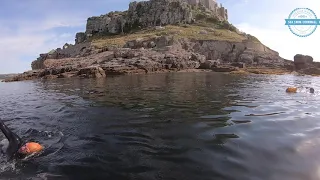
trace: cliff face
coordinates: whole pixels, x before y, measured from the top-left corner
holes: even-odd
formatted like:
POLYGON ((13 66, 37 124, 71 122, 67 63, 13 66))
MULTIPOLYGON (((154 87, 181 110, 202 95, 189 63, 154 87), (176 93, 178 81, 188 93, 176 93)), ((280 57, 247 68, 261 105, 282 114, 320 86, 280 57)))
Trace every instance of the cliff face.
POLYGON ((190 51, 196 52, 205 56, 207 60, 214 60, 219 59, 223 62, 226 63, 239 62, 244 63, 248 65, 277 66, 281 66, 284 64, 284 60, 279 56, 278 52, 274 51, 260 43, 248 40, 244 40, 243 42, 216 41, 197 41, 192 43, 190 51))
MULTIPOLYGON (((122 12, 112 12, 108 14, 97 17, 92 17, 88 18, 87 23, 85 35, 89 37, 97 33, 110 33, 112 34, 125 33, 129 32, 134 29, 141 27, 159 26, 162 25, 182 23, 192 23, 192 16, 191 7, 187 3, 183 1, 171 0, 149 0, 151 1, 135 2, 130 3, 128 11, 122 12)), ((80 43, 83 41, 78 39, 77 42, 80 43)))
POLYGON ((192 23, 192 16, 191 7, 187 3, 183 1, 169 0, 150 0, 152 1, 147 1, 136 3, 138 2, 134 2, 130 3, 128 12, 127 13, 127 17, 130 19, 129 24, 129 29, 130 26, 139 25, 143 27, 158 26, 171 24, 184 23, 192 23))

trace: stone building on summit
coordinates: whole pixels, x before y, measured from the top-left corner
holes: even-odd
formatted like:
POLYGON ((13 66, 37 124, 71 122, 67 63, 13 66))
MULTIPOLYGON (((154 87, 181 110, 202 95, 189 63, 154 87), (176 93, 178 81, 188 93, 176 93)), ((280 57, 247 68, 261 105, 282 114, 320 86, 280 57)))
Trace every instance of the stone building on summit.
POLYGON ((216 0, 186 0, 189 4, 194 5, 202 5, 208 9, 212 10, 213 12, 221 17, 225 20, 227 21, 228 19, 228 14, 227 9, 222 6, 222 4, 221 3, 219 7, 218 2, 217 4, 216 0))

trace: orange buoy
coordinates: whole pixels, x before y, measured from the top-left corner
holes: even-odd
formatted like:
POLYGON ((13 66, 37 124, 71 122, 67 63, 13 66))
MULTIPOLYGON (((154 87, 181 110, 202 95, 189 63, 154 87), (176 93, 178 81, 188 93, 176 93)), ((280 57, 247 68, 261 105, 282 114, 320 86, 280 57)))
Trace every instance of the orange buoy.
POLYGON ((19 153, 26 154, 30 154, 37 153, 43 150, 43 146, 42 146, 38 143, 33 142, 29 142, 27 143, 23 146, 21 147, 19 151, 21 152, 19 153))
POLYGON ((288 87, 286 90, 287 93, 296 93, 297 92, 297 88, 295 87, 288 87))

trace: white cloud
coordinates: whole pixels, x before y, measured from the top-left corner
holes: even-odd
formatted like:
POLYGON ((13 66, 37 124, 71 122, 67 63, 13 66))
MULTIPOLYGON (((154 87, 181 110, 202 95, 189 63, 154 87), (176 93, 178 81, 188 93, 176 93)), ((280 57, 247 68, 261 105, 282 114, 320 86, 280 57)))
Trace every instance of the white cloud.
MULTIPOLYGON (((311 35, 307 37, 303 38, 296 36, 290 32, 289 28, 285 24, 285 19, 288 18, 290 12, 296 8, 305 7, 309 7, 317 14, 319 19, 320 11, 316 7, 320 7, 320 1, 308 0, 300 1, 302 0, 285 0, 281 1, 269 0, 267 4, 266 1, 261 2, 262 5, 260 7, 256 6, 250 8, 259 8, 253 12, 256 13, 249 12, 251 19, 243 19, 241 23, 235 24, 239 29, 245 32, 253 35, 257 37, 262 43, 271 48, 279 52, 281 57, 291 60, 293 60, 294 55, 299 54, 305 54, 313 56, 315 61, 320 61, 320 53, 318 53, 319 42, 320 38, 320 27, 311 35)), ((245 15, 239 14, 240 18, 245 15)))
POLYGON ((32 18, 16 19, 11 20, 0 18, 0 67, 0 74, 11 73, 17 73, 26 71, 31 69, 31 62, 37 58, 40 53, 44 53, 56 48, 62 47, 64 43, 74 43, 75 32, 63 32, 61 28, 70 27, 77 27, 82 30, 85 26, 86 18, 82 18, 76 14, 74 16, 67 13, 62 13, 56 16, 52 15, 38 20, 33 20, 32 18), (54 28, 60 28, 59 30, 54 30, 54 28))
MULTIPOLYGON (((14 33, 10 33, 10 30, 0 30, 0 67, 0 73, 14 73, 26 71, 31 69, 30 65, 33 60, 35 60, 40 53, 48 52, 50 50, 58 47, 62 47, 64 43, 74 43, 74 33, 61 33, 46 31, 40 31, 35 27, 30 27, 20 26, 19 30, 14 33)), ((44 27, 45 25, 41 26, 44 27)))
POLYGON ((41 35, 33 34, 22 34, 15 36, 5 37, 1 37, 0 45, 0 64, 1 62, 0 71, 2 73, 14 73, 26 71, 31 69, 30 65, 32 60, 35 60, 38 54, 49 51, 54 48, 61 47, 65 42, 72 43, 69 42, 70 36, 61 36, 51 33, 53 34, 39 34, 41 35), (27 58, 34 58, 32 59, 25 59, 27 58))
POLYGON ((315 33, 308 37, 303 38, 293 35, 287 27, 281 28, 283 29, 263 28, 256 27, 253 25, 244 24, 240 24, 236 26, 241 30, 245 32, 253 35, 257 37, 262 43, 271 48, 279 52, 282 57, 286 59, 293 60, 294 55, 299 54, 305 54, 313 56, 314 60, 320 61, 320 55, 318 52, 319 45, 320 33, 316 31, 315 33))

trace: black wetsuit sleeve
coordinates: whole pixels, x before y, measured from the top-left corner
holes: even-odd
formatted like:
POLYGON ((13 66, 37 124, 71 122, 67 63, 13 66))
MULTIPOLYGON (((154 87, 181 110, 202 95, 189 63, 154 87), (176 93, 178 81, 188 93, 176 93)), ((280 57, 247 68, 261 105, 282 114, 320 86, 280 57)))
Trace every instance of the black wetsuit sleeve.
POLYGON ((10 159, 17 154, 17 152, 22 145, 23 143, 20 137, 14 133, 1 121, 0 122, 0 128, 2 132, 8 140, 9 141, 9 145, 6 151, 9 160, 10 159))

